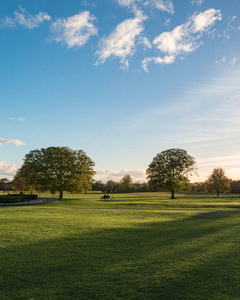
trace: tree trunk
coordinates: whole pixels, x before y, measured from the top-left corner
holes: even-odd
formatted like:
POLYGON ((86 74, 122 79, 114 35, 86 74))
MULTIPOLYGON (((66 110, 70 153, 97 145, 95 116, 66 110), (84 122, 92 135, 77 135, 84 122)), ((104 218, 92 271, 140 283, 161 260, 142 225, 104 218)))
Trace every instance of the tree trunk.
POLYGON ((174 190, 171 191, 172 195, 171 193, 171 199, 176 199, 174 195, 174 190))
POLYGON ((218 190, 217 192, 217 196, 219 196, 220 192, 218 190))
POLYGON ((63 193, 64 192, 60 191, 59 199, 61 200, 63 197, 63 193))

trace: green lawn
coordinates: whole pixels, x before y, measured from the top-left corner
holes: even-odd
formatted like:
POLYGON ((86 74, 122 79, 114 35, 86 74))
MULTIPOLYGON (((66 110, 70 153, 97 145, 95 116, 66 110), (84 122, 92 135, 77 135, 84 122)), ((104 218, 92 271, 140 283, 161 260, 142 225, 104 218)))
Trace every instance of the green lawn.
POLYGON ((177 194, 177 200, 169 200, 170 195, 165 193, 147 193, 145 194, 120 194, 109 200, 101 200, 99 194, 75 195, 68 195, 60 202, 42 205, 11 207, 0 207, 0 299, 47 299, 65 300, 70 299, 169 299, 240 299, 240 287, 239 283, 240 273, 240 212, 218 211, 194 211, 194 209, 215 209, 240 208, 240 201, 232 200, 230 195, 217 196, 208 194, 177 194), (129 208, 192 208, 192 211, 129 210, 129 208), (82 208, 128 208, 128 210, 103 209, 79 209, 82 208))

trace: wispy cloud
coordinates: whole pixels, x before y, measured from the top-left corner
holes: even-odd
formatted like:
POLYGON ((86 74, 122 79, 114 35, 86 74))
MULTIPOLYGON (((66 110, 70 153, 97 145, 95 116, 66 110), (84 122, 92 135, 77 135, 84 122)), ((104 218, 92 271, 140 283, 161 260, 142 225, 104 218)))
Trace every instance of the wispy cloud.
POLYGON ((135 53, 136 41, 137 37, 139 37, 144 29, 143 22, 146 18, 141 12, 138 12, 138 16, 134 18, 128 19, 119 24, 116 28, 108 37, 102 38, 99 45, 99 50, 95 52, 99 58, 96 64, 103 63, 109 58, 114 57, 119 58, 122 64, 122 68, 127 69, 129 64, 128 60, 127 58, 135 53))
POLYGON ((227 175, 230 178, 240 179, 240 155, 225 155, 227 156, 211 157, 200 158, 197 160, 197 164, 199 168, 205 176, 205 179, 202 175, 203 180, 207 179, 211 172, 214 168, 220 167, 225 169, 227 175))
POLYGON ((200 5, 205 1, 203 0, 192 0, 191 3, 193 5, 198 4, 196 5, 200 5))
POLYGON ((220 162, 221 163, 229 161, 238 161, 240 164, 240 155, 229 155, 225 156, 215 157, 211 157, 203 158, 198 160, 198 164, 214 163, 215 164, 220 162))
POLYGON ((85 5, 83 6, 97 7, 97 2, 94 0, 95 1, 83 0, 81 2, 81 4, 85 5))
POLYGON ((160 57, 151 57, 145 58, 142 62, 142 67, 147 73, 148 71, 148 65, 150 62, 154 62, 154 64, 161 64, 159 65, 171 64, 175 62, 175 56, 171 55, 173 56, 166 56, 162 58, 160 57))
MULTIPOLYGON (((159 105, 154 104, 151 108, 142 110, 125 121, 126 126, 125 130, 131 133, 132 136, 137 136, 139 132, 147 133, 148 138, 146 145, 150 144, 159 151, 175 147, 185 149, 196 158, 199 170, 200 177, 193 178, 192 180, 201 181, 206 179, 214 167, 224 167, 227 169, 239 168, 239 171, 228 171, 232 178, 240 178, 240 161, 239 157, 240 125, 240 84, 239 67, 234 68, 230 67, 222 69, 220 74, 216 74, 214 78, 206 77, 205 82, 199 83, 190 83, 183 89, 179 89, 176 93, 177 97, 166 97, 165 101, 159 101, 159 105), (216 157, 220 161, 205 161, 203 160, 216 157)), ((149 149, 144 149, 145 145, 142 145, 145 152, 149 149)))
POLYGON ((0 20, 0 27, 14 27, 18 25, 19 25, 28 29, 33 29, 37 27, 42 23, 45 21, 48 21, 52 18, 45 12, 41 12, 35 15, 30 15, 26 10, 21 7, 20 6, 18 10, 14 12, 14 17, 6 17, 0 20))
POLYGON ((145 48, 146 49, 147 48, 151 49, 152 47, 151 42, 147 39, 149 38, 144 37, 140 37, 139 40, 139 42, 138 43, 143 45, 145 48))
POLYGON ((0 146, 6 144, 12 144, 18 147, 18 146, 22 146, 26 144, 21 141, 16 139, 10 140, 5 139, 1 138, 0 139, 0 146))
POLYGON ((0 161, 0 174, 5 175, 10 175, 14 176, 19 168, 20 168, 21 164, 16 165, 16 164, 9 165, 3 161, 0 161))
POLYGON ((220 60, 216 60, 216 63, 221 64, 227 64, 234 65, 238 62, 238 58, 236 57, 234 57, 230 59, 229 58, 227 59, 226 57, 222 57, 220 60))
POLYGON ((164 26, 167 27, 171 26, 170 25, 171 19, 170 18, 168 19, 164 22, 164 26))
POLYGON ((219 35, 219 37, 223 36, 224 38, 229 39, 231 38, 231 34, 236 30, 239 30, 240 29, 239 25, 239 21, 237 17, 238 16, 233 16, 229 18, 228 17, 228 21, 225 29, 224 29, 223 33, 219 35))
POLYGON ((137 0, 116 0, 117 3, 121 6, 125 6, 129 8, 130 7, 135 5, 137 1, 138 3, 139 1, 137 0))
POLYGON ((66 18, 59 19, 51 25, 52 39, 58 42, 66 43, 69 48, 76 47, 80 47, 86 44, 90 37, 98 34, 98 30, 93 23, 96 19, 89 11, 83 11, 73 16, 66 18))
POLYGON ((25 118, 21 117, 15 118, 17 117, 11 117, 10 120, 15 120, 22 121, 22 122, 26 120, 25 118))
POLYGON ((174 12, 174 6, 171 0, 116 0, 116 1, 120 6, 124 6, 134 10, 138 7, 143 7, 143 6, 147 7, 148 6, 153 7, 164 12, 167 12, 173 14, 174 12))
POLYGON ((162 11, 165 11, 169 13, 174 14, 174 6, 172 2, 172 1, 155 0, 149 0, 148 3, 158 9, 162 11))
POLYGON ((235 58, 230 59, 230 64, 234 65, 238 62, 238 58, 237 57, 233 57, 235 58))
POLYGON ((128 124, 128 130, 133 130, 133 134, 137 131, 146 130, 150 132, 150 125, 154 128, 153 137, 157 142, 158 136, 161 143, 170 141, 178 145, 184 145, 188 143, 190 147, 204 147, 211 144, 210 150, 218 147, 217 152, 225 152, 228 144, 231 152, 236 152, 239 148, 240 132, 239 128, 240 124, 240 104, 239 100, 240 94, 240 85, 239 68, 233 69, 230 67, 222 70, 222 74, 213 79, 206 79, 206 84, 202 83, 189 83, 188 88, 180 93, 175 99, 167 99, 163 104, 158 107, 155 106, 148 110, 144 110, 142 114, 138 114, 134 117, 132 116, 128 124), (171 124, 168 122, 171 118, 171 124))

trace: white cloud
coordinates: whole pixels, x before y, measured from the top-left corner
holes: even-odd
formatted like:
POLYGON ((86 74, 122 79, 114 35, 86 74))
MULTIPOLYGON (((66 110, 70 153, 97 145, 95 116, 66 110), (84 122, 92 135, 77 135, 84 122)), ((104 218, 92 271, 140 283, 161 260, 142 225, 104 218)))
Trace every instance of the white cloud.
POLYGON ((190 18, 189 22, 176 27, 170 32, 164 32, 158 36, 153 40, 153 44, 160 50, 171 55, 178 55, 182 53, 186 53, 191 52, 198 48, 200 44, 196 42, 201 38, 201 33, 208 30, 217 20, 221 20, 221 14, 220 10, 209 9, 204 12, 197 14, 196 13, 190 18))
POLYGON ((127 57, 132 56, 135 52, 135 43, 138 36, 140 36, 144 28, 142 23, 147 18, 140 13, 139 16, 135 18, 128 19, 117 25, 116 29, 107 37, 101 39, 99 46, 100 49, 95 53, 99 56, 99 58, 96 64, 103 63, 110 57, 118 57, 123 65, 123 68, 127 68, 129 63, 127 57))
POLYGON ((147 68, 149 63, 152 62, 155 64, 160 64, 162 65, 167 64, 171 64, 175 62, 175 56, 165 56, 164 58, 158 57, 151 57, 145 58, 142 62, 142 68, 147 72, 148 72, 148 68, 147 68))
POLYGON ((65 19, 59 19, 51 25, 51 31, 53 35, 53 40, 60 42, 66 43, 69 48, 76 47, 80 47, 87 43, 88 39, 93 35, 98 35, 98 30, 93 23, 96 18, 88 11, 84 11, 72 16, 65 19))
POLYGON ((31 15, 26 12, 26 10, 20 7, 19 6, 19 10, 14 12, 14 17, 10 18, 11 17, 5 17, 5 18, 1 20, 1 27, 13 27, 17 25, 23 26, 24 27, 28 29, 33 29, 37 27, 42 23, 45 21, 49 21, 51 18, 47 13, 43 12, 41 12, 35 15, 31 15))
POLYGON ((10 140, 5 139, 1 138, 0 139, 0 146, 4 144, 12 144, 18 146, 16 147, 21 146, 22 146, 26 144, 21 141, 16 139, 10 140))
POLYGON ((9 165, 3 161, 0 161, 0 174, 6 175, 10 175, 14 176, 19 168, 20 168, 21 164, 16 165, 16 164, 9 165))
POLYGON ((176 55, 180 53, 181 52, 192 52, 195 48, 187 27, 185 26, 187 25, 180 25, 173 29, 173 31, 169 32, 165 32, 161 34, 153 40, 153 44, 160 50, 171 55, 172 54, 176 55))
POLYGON ((209 9, 204 12, 202 12, 198 14, 195 13, 192 17, 193 27, 193 31, 194 33, 208 30, 217 20, 222 20, 221 12, 222 11, 213 9, 209 9))
POLYGON ((110 180, 112 180, 118 182, 126 175, 128 174, 129 175, 132 177, 133 182, 137 182, 138 181, 142 182, 146 181, 146 174, 145 170, 130 170, 124 169, 120 171, 110 170, 100 170, 96 171, 95 180, 97 181, 101 181, 106 182, 110 180))

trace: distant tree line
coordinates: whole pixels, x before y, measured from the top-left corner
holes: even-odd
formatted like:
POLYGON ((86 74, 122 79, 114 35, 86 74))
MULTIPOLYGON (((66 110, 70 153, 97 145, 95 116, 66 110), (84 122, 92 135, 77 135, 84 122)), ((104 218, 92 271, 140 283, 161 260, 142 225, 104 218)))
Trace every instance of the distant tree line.
POLYGON ((4 178, 0 179, 0 190, 4 192, 12 190, 12 182, 10 182, 8 178, 4 178))
POLYGON ((215 192, 218 194, 227 192, 230 193, 240 193, 240 180, 232 180, 228 178, 225 174, 225 173, 224 169, 220 168, 215 168, 212 172, 211 174, 205 182, 200 182, 192 183, 190 184, 191 188, 191 191, 196 192, 215 192))
POLYGON ((151 190, 147 182, 141 183, 139 182, 133 183, 131 176, 127 174, 122 178, 120 182, 115 182, 117 181, 110 180, 105 183, 101 181, 96 181, 92 182, 92 190, 95 191, 100 191, 103 193, 111 194, 112 193, 124 193, 139 192, 143 192, 156 191, 156 189, 151 190))
MULTIPOLYGON (((88 187, 87 191, 100 191, 103 193, 116 193, 139 192, 155 192, 158 190, 157 189, 149 186, 148 182, 144 182, 142 183, 138 182, 132 183, 129 188, 129 185, 127 188, 120 184, 122 183, 111 180, 110 180, 105 183, 101 181, 93 181, 88 187)), ((208 191, 205 186, 205 182, 197 182, 193 183, 190 183, 190 191, 195 192, 206 192, 208 191)), ((0 191, 6 192, 8 191, 12 191, 13 189, 12 188, 13 182, 8 180, 7 178, 3 178, 1 179, 0 180, 0 191)), ((240 194, 240 180, 231 180, 230 183, 230 188, 229 192, 232 193, 240 194)))

